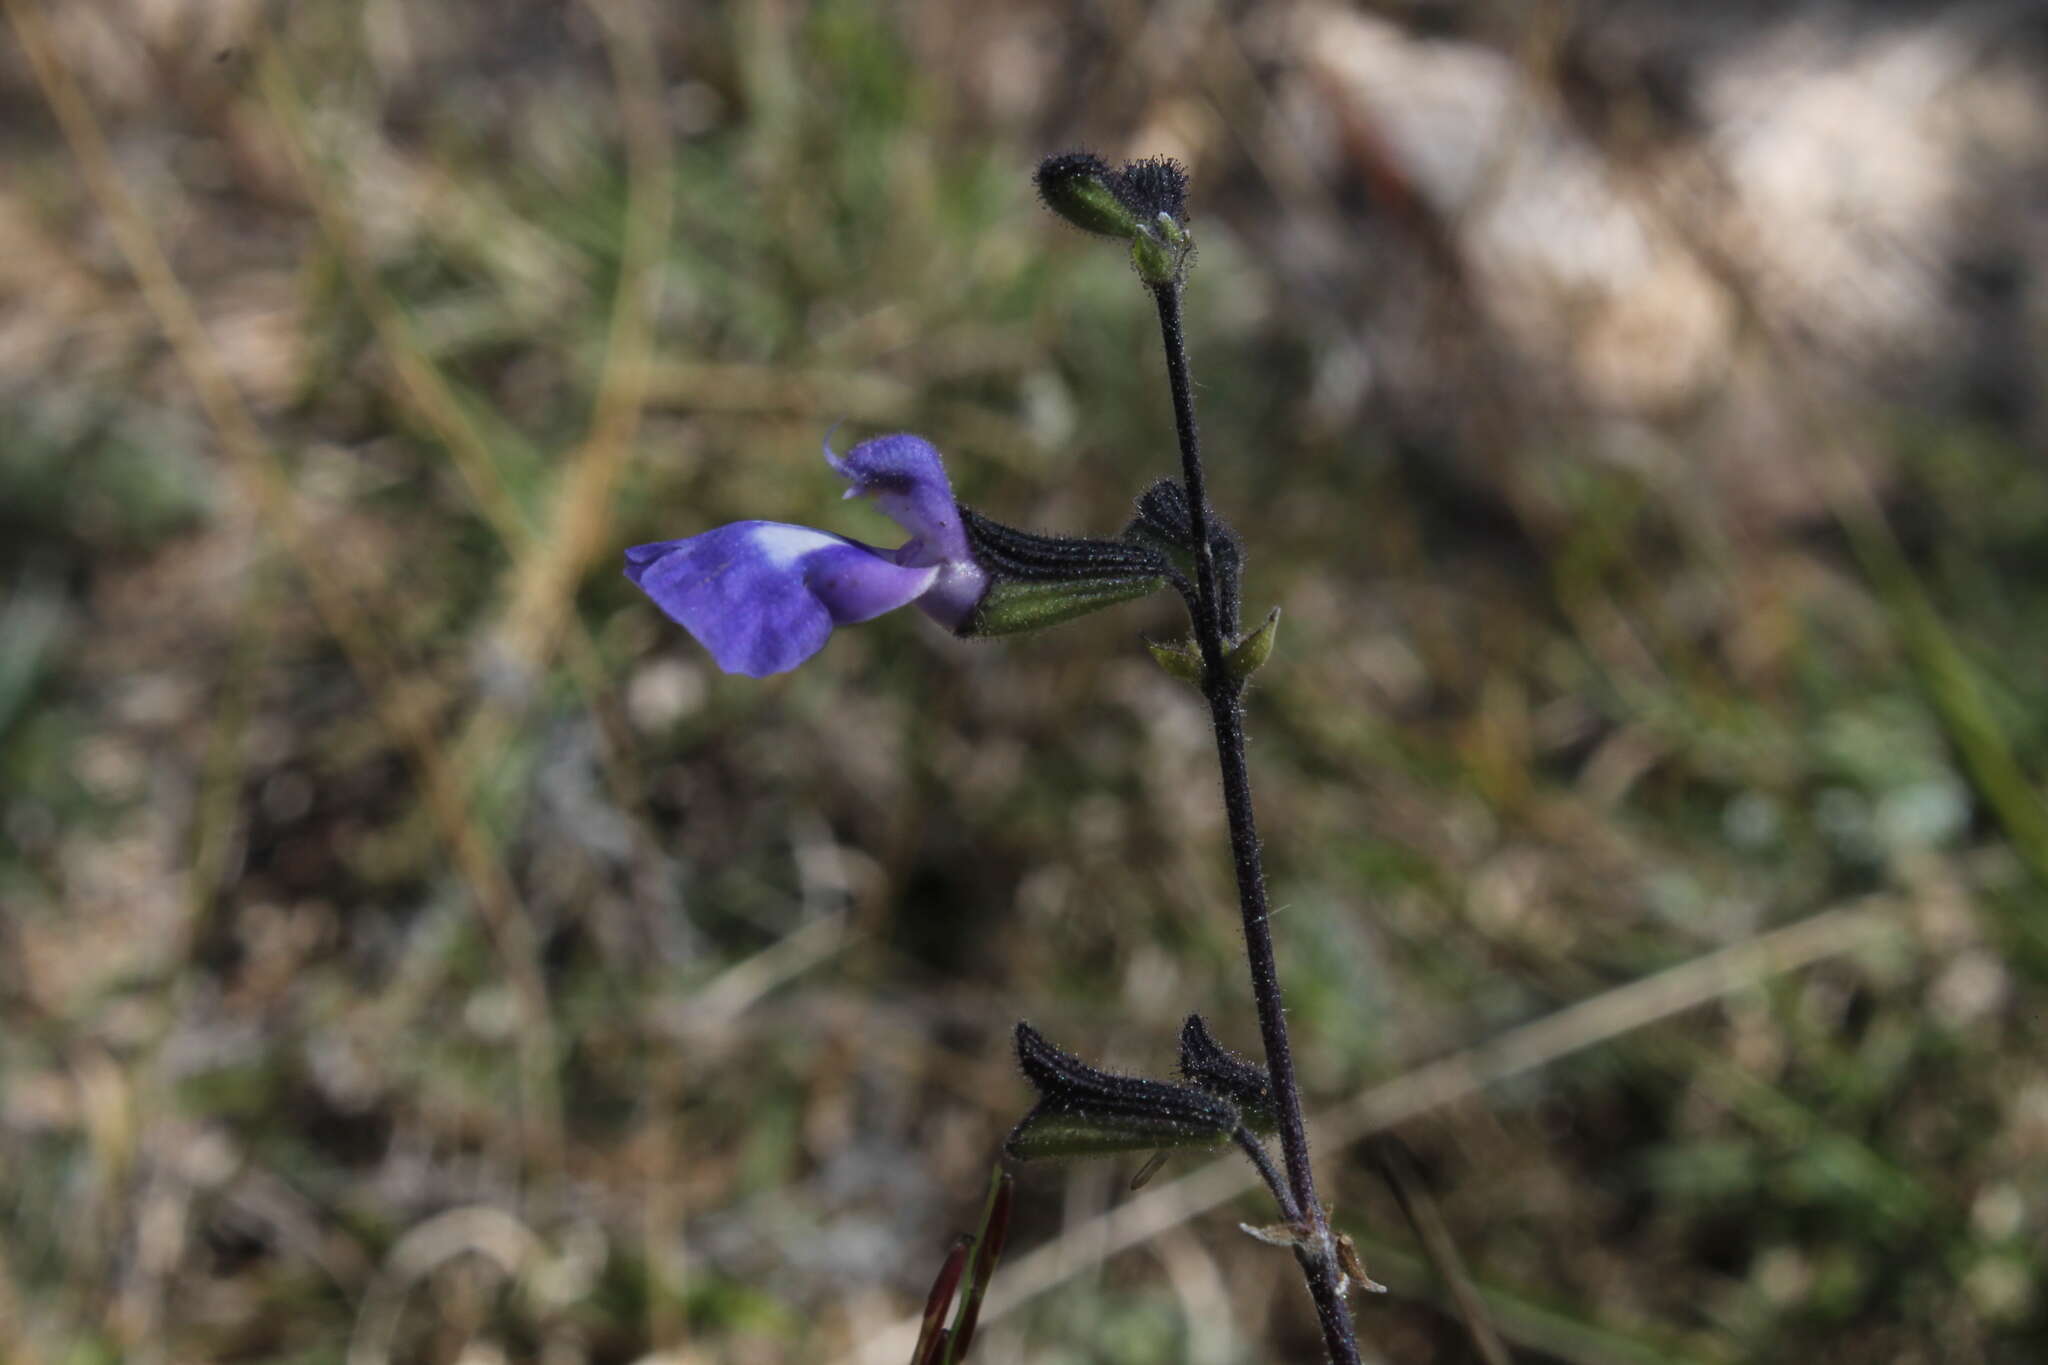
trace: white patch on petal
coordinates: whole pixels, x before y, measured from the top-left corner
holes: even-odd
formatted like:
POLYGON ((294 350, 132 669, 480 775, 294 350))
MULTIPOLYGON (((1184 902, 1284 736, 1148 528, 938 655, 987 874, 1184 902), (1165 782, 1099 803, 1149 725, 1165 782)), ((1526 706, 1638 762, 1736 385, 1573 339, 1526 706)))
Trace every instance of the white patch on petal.
POLYGON ((749 532, 747 538, 750 546, 771 569, 780 570, 790 568, 807 555, 819 550, 845 544, 844 539, 812 528, 776 523, 763 523, 749 532))

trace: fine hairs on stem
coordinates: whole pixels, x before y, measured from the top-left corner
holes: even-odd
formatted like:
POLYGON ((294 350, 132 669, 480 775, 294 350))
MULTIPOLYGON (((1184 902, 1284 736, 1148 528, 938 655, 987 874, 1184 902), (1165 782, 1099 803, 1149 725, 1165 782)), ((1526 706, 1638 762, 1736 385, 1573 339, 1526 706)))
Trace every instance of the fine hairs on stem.
POLYGON ((1209 707, 1219 762, 1250 973, 1260 1024, 1292 1210, 1282 1208, 1283 1217, 1300 1226, 1294 1249, 1315 1305, 1330 1359, 1344 1365, 1360 1360, 1354 1329, 1344 1298, 1345 1279, 1324 1206, 1317 1195, 1274 950, 1268 903, 1245 748, 1242 702, 1245 680, 1225 666, 1225 652, 1234 642, 1225 639, 1208 528, 1209 516, 1182 316, 1182 282, 1178 277, 1151 286, 1159 316, 1193 535, 1197 572, 1197 603, 1192 622, 1203 663, 1203 691, 1209 707))

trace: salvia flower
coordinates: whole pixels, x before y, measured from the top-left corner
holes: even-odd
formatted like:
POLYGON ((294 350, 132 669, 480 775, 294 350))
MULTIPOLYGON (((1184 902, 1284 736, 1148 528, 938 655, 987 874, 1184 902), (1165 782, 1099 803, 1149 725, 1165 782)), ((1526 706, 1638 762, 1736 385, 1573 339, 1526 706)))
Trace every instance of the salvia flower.
POLYGON ((1093 152, 1075 151, 1048 157, 1039 166, 1035 178, 1043 203, 1066 221, 1089 232, 1130 241, 1132 265, 1147 285, 1156 288, 1176 286, 1183 280, 1194 252, 1186 208, 1188 178, 1185 168, 1170 158, 1158 157, 1132 162, 1114 170, 1093 152))
POLYGON ((986 588, 986 576, 968 552, 962 518, 936 449, 919 437, 898 434, 869 440, 837 458, 827 445, 826 460, 849 484, 846 496, 873 495, 881 510, 912 536, 893 552, 814 528, 768 521, 741 521, 688 538, 637 546, 626 550, 626 576, 709 650, 722 670, 760 678, 792 669, 822 648, 834 627, 859 623, 913 602, 951 629, 964 625, 986 588))
POLYGON ((741 521, 688 538, 628 548, 625 575, 699 641, 724 671, 761 678, 793 669, 822 648, 834 627, 858 623, 912 603, 959 636, 993 635, 1037 628, 1155 591, 1171 570, 1166 555, 1144 544, 1031 535, 983 518, 957 504, 936 448, 920 437, 899 433, 862 442, 840 458, 826 446, 826 461, 849 485, 846 497, 870 496, 911 538, 891 551, 814 528, 769 521, 741 521))

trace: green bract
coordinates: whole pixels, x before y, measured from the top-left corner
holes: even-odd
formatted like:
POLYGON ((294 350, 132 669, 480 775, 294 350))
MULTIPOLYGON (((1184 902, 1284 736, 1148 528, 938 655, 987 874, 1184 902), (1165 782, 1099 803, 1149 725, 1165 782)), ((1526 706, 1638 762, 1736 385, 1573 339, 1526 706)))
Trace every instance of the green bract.
POLYGON ((1138 216, 1119 199, 1111 183, 1113 175, 1106 163, 1088 152, 1072 152, 1048 158, 1040 165, 1035 179, 1045 205, 1075 227, 1094 233, 1128 239, 1138 231, 1138 216))

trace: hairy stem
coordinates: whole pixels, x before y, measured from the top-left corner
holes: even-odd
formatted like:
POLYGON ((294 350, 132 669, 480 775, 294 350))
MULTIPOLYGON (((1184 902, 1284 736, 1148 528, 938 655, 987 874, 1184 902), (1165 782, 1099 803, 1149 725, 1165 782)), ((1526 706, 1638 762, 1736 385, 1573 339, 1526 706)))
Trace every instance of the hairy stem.
POLYGON ((1344 1302, 1343 1279, 1324 1207, 1317 1195, 1274 952, 1269 909, 1245 751, 1241 681, 1232 677, 1223 662, 1227 650, 1209 530, 1209 518, 1182 318, 1180 286, 1176 283, 1152 287, 1160 321, 1192 527, 1197 578, 1193 627, 1204 665, 1204 693, 1210 708, 1220 767, 1250 973, 1273 1094, 1291 1209, 1282 1201, 1282 1215, 1300 1223, 1305 1239, 1297 1251, 1331 1359, 1338 1365, 1357 1365, 1360 1359, 1351 1318, 1344 1302))

